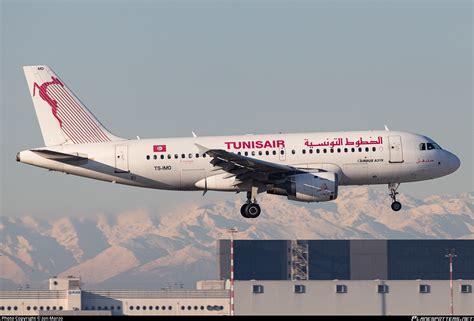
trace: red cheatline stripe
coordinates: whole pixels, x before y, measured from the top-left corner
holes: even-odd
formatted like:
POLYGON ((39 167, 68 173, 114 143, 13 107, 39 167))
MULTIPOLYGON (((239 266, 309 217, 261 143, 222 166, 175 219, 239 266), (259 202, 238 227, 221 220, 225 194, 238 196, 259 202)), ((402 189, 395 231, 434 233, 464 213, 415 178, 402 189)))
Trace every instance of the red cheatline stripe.
POLYGON ((72 125, 77 121, 74 113, 72 111, 71 113, 71 108, 64 100, 59 94, 57 89, 55 88, 54 87, 53 92, 55 94, 55 98, 61 103, 61 111, 68 117, 68 121, 66 123, 68 129, 71 130, 77 134, 75 135, 80 135, 84 138, 85 142, 89 142, 93 141, 93 138, 83 131, 77 131, 75 127, 72 125))
MULTIPOLYGON (((92 134, 100 141, 109 141, 108 137, 106 136, 105 135, 97 124, 83 108, 83 107, 79 105, 76 101, 72 101, 76 109, 80 114, 87 122, 90 128, 92 134)), ((71 101, 71 99, 70 95, 67 91, 65 91, 65 95, 70 97, 67 99, 71 101)))
POLYGON ((62 111, 58 111, 58 114, 62 120, 63 124, 63 125, 61 128, 62 130, 69 138, 71 140, 75 143, 85 143, 86 141, 84 138, 76 136, 78 134, 73 133, 70 128, 66 125, 68 121, 69 120, 66 120, 64 115, 60 112, 62 111))
POLYGON ((96 138, 97 140, 97 135, 94 131, 95 124, 87 117, 83 114, 82 109, 77 103, 69 98, 67 91, 63 88, 61 88, 60 92, 61 96, 67 104, 71 107, 78 120, 78 121, 82 121, 82 125, 86 127, 90 133, 92 137, 96 138))
POLYGON ((81 130, 81 126, 84 129, 88 129, 90 126, 84 118, 80 117, 79 113, 77 112, 77 108, 70 104, 66 99, 62 93, 62 88, 55 88, 54 91, 58 97, 60 101, 65 113, 69 114, 71 121, 67 122, 70 129, 77 133, 82 133, 85 138, 86 136, 86 142, 96 142, 98 141, 95 135, 91 134, 91 128, 88 130, 81 130))
POLYGON ((87 116, 89 119, 95 126, 94 126, 98 133, 100 137, 102 137, 106 141, 110 141, 109 137, 106 135, 94 120, 89 113, 84 110, 81 105, 77 103, 76 99, 66 90, 65 91, 66 95, 69 96, 70 99, 75 102, 75 103, 83 114, 87 116))
POLYGON ((91 139, 83 133, 77 132, 70 124, 74 122, 73 117, 69 111, 68 113, 68 107, 63 101, 57 94, 55 90, 51 90, 53 98, 57 101, 58 105, 58 112, 61 116, 62 124, 62 128, 70 137, 85 143, 90 142, 91 139))
POLYGON ((80 131, 85 133, 90 138, 90 142, 97 142, 101 141, 94 132, 94 127, 90 120, 85 117, 80 113, 81 109, 75 103, 70 101, 66 96, 66 91, 63 89, 59 90, 59 94, 64 105, 67 106, 69 111, 72 115, 74 120, 71 125, 76 131, 80 131))
POLYGON ((67 128, 72 131, 77 135, 81 135, 85 138, 85 142, 94 142, 98 140, 86 130, 80 130, 81 126, 87 129, 85 120, 81 119, 78 115, 79 114, 74 111, 74 107, 71 106, 55 88, 53 91, 57 99, 61 104, 62 110, 68 117, 68 121, 66 123, 67 128), (79 126, 73 126, 79 122, 79 126))
POLYGON ((61 106, 59 105, 59 101, 56 100, 54 95, 50 96, 55 99, 58 104, 57 113, 56 111, 58 118, 62 119, 61 120, 62 126, 61 128, 68 137, 69 138, 74 142, 82 142, 83 138, 72 131, 66 126, 65 126, 69 120, 62 110, 61 106))
POLYGON ((82 143, 87 143, 89 140, 87 136, 82 133, 76 132, 69 124, 73 121, 70 116, 65 109, 64 105, 62 102, 58 101, 58 113, 61 117, 63 126, 62 127, 63 131, 67 133, 72 138, 74 138, 82 143))

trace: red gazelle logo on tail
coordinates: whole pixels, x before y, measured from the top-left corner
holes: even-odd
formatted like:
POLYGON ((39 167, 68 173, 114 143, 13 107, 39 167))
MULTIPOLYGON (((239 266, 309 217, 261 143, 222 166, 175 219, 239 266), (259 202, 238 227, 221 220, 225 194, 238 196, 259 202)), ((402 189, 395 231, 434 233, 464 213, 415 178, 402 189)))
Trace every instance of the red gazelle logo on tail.
POLYGON ((107 133, 100 124, 94 117, 66 87, 59 78, 51 75, 51 81, 40 84, 34 82, 33 87, 33 97, 36 96, 37 89, 40 97, 51 107, 52 113, 59 123, 60 128, 74 144, 89 143, 107 142, 111 140, 107 133))
POLYGON ((51 85, 56 84, 61 86, 64 87, 64 86, 58 78, 52 77, 52 81, 50 82, 46 82, 41 85, 38 85, 35 81, 33 88, 33 97, 35 96, 36 92, 36 88, 38 88, 40 97, 49 104, 52 109, 52 113, 54 117, 58 120, 60 127, 62 127, 62 122, 60 118, 58 117, 57 113, 58 105, 57 101, 50 97, 47 92, 47 87, 51 85))

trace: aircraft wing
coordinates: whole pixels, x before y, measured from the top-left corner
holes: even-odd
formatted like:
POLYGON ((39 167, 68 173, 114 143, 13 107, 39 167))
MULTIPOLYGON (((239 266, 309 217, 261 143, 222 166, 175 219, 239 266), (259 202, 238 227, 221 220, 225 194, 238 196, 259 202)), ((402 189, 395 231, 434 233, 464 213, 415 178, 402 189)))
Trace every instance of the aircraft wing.
POLYGON ((218 170, 223 170, 229 173, 225 178, 229 178, 235 176, 239 181, 252 180, 260 181, 263 183, 275 183, 276 181, 284 179, 288 176, 301 173, 305 173, 305 171, 299 169, 291 166, 278 164, 253 158, 236 154, 220 149, 206 149, 205 153, 212 157, 211 163, 218 170))

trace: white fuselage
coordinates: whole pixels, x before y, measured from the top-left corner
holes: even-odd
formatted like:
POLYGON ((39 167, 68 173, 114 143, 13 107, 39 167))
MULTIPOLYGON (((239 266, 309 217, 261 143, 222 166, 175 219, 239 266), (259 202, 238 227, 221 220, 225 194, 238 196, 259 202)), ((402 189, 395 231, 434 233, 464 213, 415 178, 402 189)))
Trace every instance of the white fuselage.
POLYGON ((172 190, 204 190, 237 191, 247 188, 235 183, 235 177, 229 177, 224 170, 215 167, 210 163, 211 157, 207 155, 204 158, 200 145, 210 149, 219 149, 268 162, 287 165, 310 172, 327 171, 337 173, 340 185, 361 185, 409 182, 431 179, 450 174, 459 167, 460 161, 454 154, 439 148, 421 150, 420 144, 435 143, 425 136, 405 132, 391 131, 355 131, 353 132, 339 132, 284 134, 148 139, 125 140, 88 144, 65 144, 61 146, 48 146, 48 150, 85 157, 87 161, 75 163, 60 162, 42 157, 31 151, 22 151, 17 157, 19 161, 41 167, 95 179, 148 188, 172 190))

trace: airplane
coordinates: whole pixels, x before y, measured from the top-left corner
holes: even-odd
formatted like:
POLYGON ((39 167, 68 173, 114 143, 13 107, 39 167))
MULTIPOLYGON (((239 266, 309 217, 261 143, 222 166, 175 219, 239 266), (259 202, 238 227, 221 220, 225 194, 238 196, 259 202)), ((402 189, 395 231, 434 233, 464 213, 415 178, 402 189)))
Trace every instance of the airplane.
POLYGON ((401 131, 384 130, 254 135, 199 137, 193 133, 192 137, 140 139, 128 139, 117 136, 108 131, 63 82, 47 65, 23 67, 44 141, 46 146, 18 152, 16 161, 52 170, 114 183, 154 189, 188 191, 201 191, 204 195, 207 191, 246 192, 247 200, 241 207, 241 215, 246 218, 257 218, 262 211, 257 201, 257 194, 264 193, 286 196, 289 200, 304 202, 323 202, 336 200, 339 186, 388 184, 392 211, 399 211, 402 206, 397 197, 400 183, 428 180, 451 174, 460 167, 460 160, 455 154, 441 148, 435 141, 425 136, 401 131))

